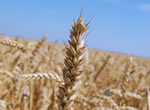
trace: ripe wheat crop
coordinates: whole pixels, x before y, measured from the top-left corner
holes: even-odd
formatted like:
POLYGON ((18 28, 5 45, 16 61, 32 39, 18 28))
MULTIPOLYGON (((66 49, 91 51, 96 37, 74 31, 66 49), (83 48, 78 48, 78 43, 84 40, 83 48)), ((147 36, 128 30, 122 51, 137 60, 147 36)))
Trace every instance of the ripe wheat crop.
POLYGON ((74 22, 70 31, 69 41, 67 45, 63 45, 56 43, 51 43, 45 42, 46 36, 43 37, 40 41, 36 41, 29 39, 24 39, 17 37, 11 37, 0 35, 0 103, 0 110, 150 110, 150 94, 149 90, 150 84, 150 59, 142 58, 134 56, 108 52, 91 49, 87 49, 85 39, 85 35, 88 28, 88 23, 83 24, 82 17, 81 15, 78 20, 74 22))

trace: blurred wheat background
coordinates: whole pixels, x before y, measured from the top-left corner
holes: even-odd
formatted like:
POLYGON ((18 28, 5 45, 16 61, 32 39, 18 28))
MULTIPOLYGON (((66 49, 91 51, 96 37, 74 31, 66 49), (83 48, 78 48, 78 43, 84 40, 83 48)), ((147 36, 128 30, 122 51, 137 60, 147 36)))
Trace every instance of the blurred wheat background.
POLYGON ((89 0, 63 1, 51 1, 46 0, 42 2, 40 1, 19 1, 15 0, 12 2, 4 1, 0 1, 0 65, 0 110, 150 110, 150 62, 148 49, 149 45, 150 26, 149 21, 150 3, 145 0, 141 1, 131 0, 133 1, 113 0, 95 0, 95 2, 89 0), (92 15, 92 17, 87 17, 87 15, 92 15))
POLYGON ((89 49, 86 49, 85 39, 83 37, 88 27, 88 24, 82 24, 82 17, 80 16, 77 22, 72 25, 72 30, 70 30, 70 36, 69 45, 61 45, 57 43, 49 43, 45 42, 46 36, 43 36, 40 41, 24 39, 17 37, 0 36, 0 80, 0 110, 83 110, 149 110, 149 95, 148 97, 149 89, 150 63, 150 59, 143 58, 115 53, 101 51, 89 49))

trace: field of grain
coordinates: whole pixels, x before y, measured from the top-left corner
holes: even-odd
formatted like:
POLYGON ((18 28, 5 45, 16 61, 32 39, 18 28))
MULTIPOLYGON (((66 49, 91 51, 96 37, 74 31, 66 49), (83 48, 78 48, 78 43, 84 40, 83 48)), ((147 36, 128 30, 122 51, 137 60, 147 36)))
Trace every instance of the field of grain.
POLYGON ((92 49, 87 49, 84 41, 83 37, 88 27, 87 24, 82 24, 82 18, 80 17, 77 22, 72 26, 72 30, 70 32, 70 39, 69 44, 65 46, 57 43, 51 43, 45 42, 46 36, 43 37, 40 41, 36 41, 27 39, 23 39, 18 37, 11 37, 0 35, 0 110, 150 110, 149 105, 150 107, 148 96, 150 97, 148 94, 150 83, 150 59, 142 58, 134 56, 126 55, 115 53, 100 51, 92 49))

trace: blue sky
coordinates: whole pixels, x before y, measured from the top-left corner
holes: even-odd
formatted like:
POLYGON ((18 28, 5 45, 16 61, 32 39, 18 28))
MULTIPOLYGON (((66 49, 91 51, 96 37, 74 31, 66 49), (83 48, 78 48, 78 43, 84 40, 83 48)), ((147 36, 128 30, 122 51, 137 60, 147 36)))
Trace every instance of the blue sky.
POLYGON ((19 36, 25 38, 33 39, 37 40, 41 39, 42 36, 46 34, 48 35, 47 42, 53 42, 58 41, 61 43, 66 42, 69 38, 69 31, 70 27, 73 22, 73 20, 78 18, 80 14, 81 8, 83 8, 83 18, 86 22, 92 19, 89 30, 88 29, 87 45, 89 48, 93 48, 101 50, 131 54, 139 56, 148 57, 150 58, 150 1, 148 0, 21 0, 0 0, 0 33, 11 36, 19 36))

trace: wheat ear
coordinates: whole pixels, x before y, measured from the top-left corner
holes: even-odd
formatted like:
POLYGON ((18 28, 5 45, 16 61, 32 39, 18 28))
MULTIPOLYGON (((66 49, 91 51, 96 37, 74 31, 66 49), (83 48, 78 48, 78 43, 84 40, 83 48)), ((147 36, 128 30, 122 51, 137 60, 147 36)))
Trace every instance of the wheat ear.
POLYGON ((82 16, 80 16, 76 23, 75 21, 73 26, 72 24, 72 29, 70 31, 70 39, 72 39, 68 41, 70 45, 66 46, 66 57, 64 61, 65 65, 65 66, 63 70, 63 74, 64 86, 63 84, 60 88, 59 86, 58 103, 58 105, 60 110, 67 110, 72 109, 71 104, 72 106, 72 100, 74 100, 74 92, 76 88, 75 88, 76 83, 80 76, 83 71, 83 69, 85 62, 85 55, 86 47, 84 38, 83 38, 88 28, 88 24, 83 24, 82 21, 82 16))
POLYGON ((39 49, 46 39, 47 36, 45 34, 39 42, 38 40, 38 42, 31 54, 31 56, 29 58, 29 63, 30 71, 33 72, 34 72, 33 61, 36 54, 39 50, 39 49))
POLYGON ((22 77, 23 79, 30 80, 34 80, 47 79, 54 80, 58 82, 62 82, 62 79, 55 73, 33 73, 29 74, 23 74, 22 77))
POLYGON ((133 62, 133 57, 130 57, 129 61, 127 61, 127 64, 125 66, 124 77, 121 88, 122 92, 123 99, 121 104, 126 104, 126 100, 125 96, 128 89, 129 83, 130 75, 135 72, 133 62))
POLYGON ((27 50, 23 45, 18 43, 18 42, 12 40, 8 40, 2 39, 0 40, 0 44, 6 45, 11 47, 15 47, 19 49, 24 52, 27 50))

